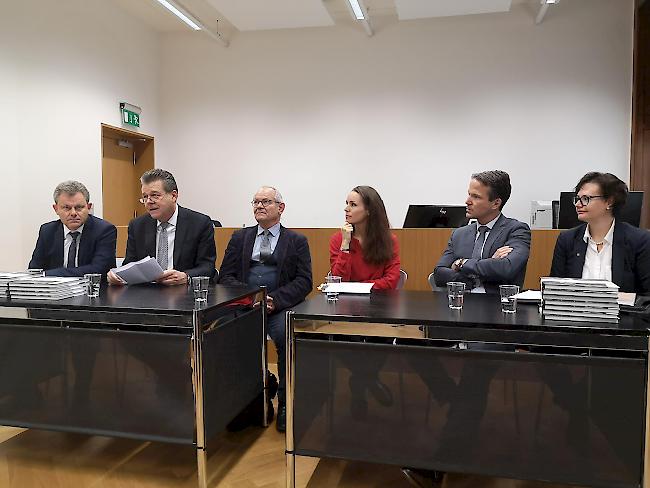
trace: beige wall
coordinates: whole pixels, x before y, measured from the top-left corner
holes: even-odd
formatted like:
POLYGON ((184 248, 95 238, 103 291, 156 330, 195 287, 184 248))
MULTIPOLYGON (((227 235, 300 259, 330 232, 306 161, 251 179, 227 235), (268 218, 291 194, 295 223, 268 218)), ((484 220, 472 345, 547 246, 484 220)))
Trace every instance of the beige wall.
POLYGON ((350 26, 240 33, 227 50, 206 38, 184 35, 165 36, 162 49, 161 134, 157 163, 174 171, 181 187, 181 201, 233 227, 251 221, 250 199, 255 187, 262 183, 280 186, 287 202, 285 224, 295 227, 326 227, 339 225, 346 194, 356 184, 376 185, 385 200, 393 226, 401 227, 408 203, 463 203, 470 173, 498 167, 511 172, 515 192, 505 212, 528 222, 531 200, 555 199, 589 169, 608 170, 627 179, 630 144, 633 0, 570 0, 550 9, 545 21, 537 27, 529 4, 514 4, 511 13, 454 17, 380 25, 372 39, 350 26))

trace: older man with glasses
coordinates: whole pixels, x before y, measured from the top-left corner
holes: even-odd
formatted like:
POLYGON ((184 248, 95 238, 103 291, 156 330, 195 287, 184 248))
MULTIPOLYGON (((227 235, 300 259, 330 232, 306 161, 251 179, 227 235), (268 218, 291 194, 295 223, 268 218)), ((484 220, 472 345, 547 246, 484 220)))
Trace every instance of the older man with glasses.
MULTIPOLYGON (((144 173, 141 178, 142 197, 139 201, 146 207, 147 213, 129 222, 127 245, 124 264, 142 259, 148 256, 155 256, 164 273, 157 281, 164 285, 180 285, 187 284, 192 276, 206 276, 213 277, 215 268, 216 252, 213 223, 208 216, 177 205, 178 189, 175 179, 170 172, 160 169, 153 169, 144 173)), ((116 274, 108 272, 108 283, 119 285, 124 283, 116 274)))
POLYGON ((229 285, 239 285, 266 286, 268 292, 266 305, 268 314, 268 332, 275 344, 278 354, 279 389, 278 394, 279 405, 276 426, 279 431, 284 431, 286 424, 285 391, 285 310, 304 300, 312 289, 312 277, 311 258, 307 239, 302 235, 288 229, 280 224, 280 219, 285 207, 280 191, 272 187, 265 186, 260 188, 254 196, 252 201, 253 213, 258 225, 241 229, 233 234, 227 247, 220 271, 219 283, 229 285))

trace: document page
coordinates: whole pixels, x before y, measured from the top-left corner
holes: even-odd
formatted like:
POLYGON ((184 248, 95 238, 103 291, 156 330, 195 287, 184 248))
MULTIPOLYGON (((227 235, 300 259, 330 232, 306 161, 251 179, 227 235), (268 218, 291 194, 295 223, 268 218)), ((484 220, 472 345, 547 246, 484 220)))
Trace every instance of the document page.
POLYGON ((112 271, 130 285, 145 283, 155 281, 164 273, 157 260, 149 256, 138 261, 129 263, 123 266, 112 269, 112 271))

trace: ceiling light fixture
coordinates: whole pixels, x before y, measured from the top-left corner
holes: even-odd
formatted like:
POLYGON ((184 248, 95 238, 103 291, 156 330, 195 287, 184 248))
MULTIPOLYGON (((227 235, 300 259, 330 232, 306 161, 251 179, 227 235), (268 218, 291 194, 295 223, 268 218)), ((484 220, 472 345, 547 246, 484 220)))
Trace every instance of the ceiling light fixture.
POLYGON ((182 11, 180 7, 176 5, 172 2, 167 0, 157 0, 159 3, 175 15, 194 30, 203 30, 199 23, 196 19, 191 18, 191 16, 185 12, 182 11))
POLYGON ((348 1, 353 12, 357 20, 365 20, 365 16, 364 15, 363 10, 359 2, 359 0, 348 0, 348 1))

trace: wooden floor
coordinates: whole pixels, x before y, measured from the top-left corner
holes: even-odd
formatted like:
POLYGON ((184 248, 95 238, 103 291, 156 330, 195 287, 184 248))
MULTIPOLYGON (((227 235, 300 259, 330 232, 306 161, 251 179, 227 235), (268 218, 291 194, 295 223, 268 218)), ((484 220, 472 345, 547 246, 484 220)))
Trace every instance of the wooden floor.
MULTIPOLYGON (((189 447, 112 438, 0 427, 0 488, 114 488, 195 487, 197 482, 194 450, 189 447)), ((237 488, 279 488, 285 486, 284 437, 273 428, 264 429, 252 427, 238 433, 224 433, 211 446, 208 466, 210 487, 237 488)), ((396 467, 364 463, 299 457, 297 461, 297 486, 313 488, 340 487, 368 488, 373 487, 406 488, 410 486, 396 467)), ((450 474, 445 481, 443 488, 558 488, 565 485, 559 485, 450 474)))

